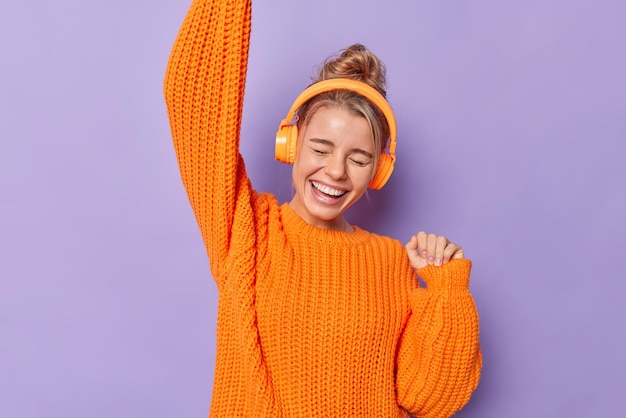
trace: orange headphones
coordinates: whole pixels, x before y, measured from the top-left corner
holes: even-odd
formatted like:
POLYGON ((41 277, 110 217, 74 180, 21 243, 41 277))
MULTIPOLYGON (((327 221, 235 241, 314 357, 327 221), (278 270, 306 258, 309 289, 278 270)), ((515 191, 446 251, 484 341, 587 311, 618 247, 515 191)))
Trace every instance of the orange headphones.
POLYGON ((298 132, 295 115, 297 110, 308 100, 324 92, 341 89, 350 90, 363 96, 374 104, 384 115, 388 123, 390 135, 388 152, 381 153, 376 172, 368 187, 374 189, 381 189, 389 179, 394 168, 396 141, 396 124, 394 114, 387 100, 376 90, 363 82, 342 78, 336 78, 318 82, 310 86, 300 94, 292 105, 285 119, 281 121, 276 135, 275 158, 279 161, 290 164, 294 164, 295 158, 298 132))

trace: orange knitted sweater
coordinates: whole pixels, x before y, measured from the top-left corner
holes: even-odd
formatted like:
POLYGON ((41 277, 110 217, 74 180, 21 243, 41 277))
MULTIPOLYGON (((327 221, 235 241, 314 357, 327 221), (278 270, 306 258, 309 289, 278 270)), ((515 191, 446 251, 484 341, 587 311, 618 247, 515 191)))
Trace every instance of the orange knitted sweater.
POLYGON ((273 196, 253 191, 238 149, 251 23, 251 0, 194 0, 173 46, 165 80, 165 97, 182 179, 204 240, 219 293, 216 364, 210 415, 217 417, 334 417, 338 416, 407 417, 407 411, 420 417, 448 417, 467 403, 478 382, 481 366, 477 314, 469 289, 470 261, 454 260, 441 267, 428 266, 418 272, 428 285, 420 289, 401 242, 356 228, 353 233, 322 230, 307 224, 286 204, 280 205, 273 196))

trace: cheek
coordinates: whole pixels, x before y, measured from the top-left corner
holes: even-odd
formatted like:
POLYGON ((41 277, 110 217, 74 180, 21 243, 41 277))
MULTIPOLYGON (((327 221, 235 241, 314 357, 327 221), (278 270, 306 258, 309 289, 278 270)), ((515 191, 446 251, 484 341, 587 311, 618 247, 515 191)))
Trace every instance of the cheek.
POLYGON ((294 183, 301 182, 309 176, 313 170, 311 162, 307 160, 306 155, 298 153, 294 162, 292 166, 292 180, 294 183))
POLYGON ((372 180, 375 174, 376 170, 374 165, 372 165, 365 169, 361 170, 361 173, 359 173, 360 178, 361 178, 365 179, 368 183, 372 180))
POLYGON ((307 175, 314 171, 318 170, 324 164, 322 159, 309 151, 303 150, 302 152, 298 152, 295 159, 294 166, 299 172, 307 175))

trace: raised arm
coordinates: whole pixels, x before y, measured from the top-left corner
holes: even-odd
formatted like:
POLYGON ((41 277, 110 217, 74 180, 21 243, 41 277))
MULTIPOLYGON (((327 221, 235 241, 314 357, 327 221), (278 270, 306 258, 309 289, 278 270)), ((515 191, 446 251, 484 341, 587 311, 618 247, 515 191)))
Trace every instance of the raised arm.
POLYGON ((182 179, 204 240, 215 277, 227 255, 237 204, 249 204, 251 191, 239 150, 240 131, 251 24, 251 0, 193 0, 173 46, 164 81, 164 92, 173 139, 182 179))

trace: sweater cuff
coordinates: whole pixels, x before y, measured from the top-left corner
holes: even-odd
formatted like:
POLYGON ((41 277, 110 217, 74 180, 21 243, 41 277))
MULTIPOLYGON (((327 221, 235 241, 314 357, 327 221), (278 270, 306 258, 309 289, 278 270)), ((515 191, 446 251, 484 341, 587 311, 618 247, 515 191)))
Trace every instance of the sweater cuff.
POLYGON ((470 272, 472 264, 470 260, 466 259, 454 259, 443 265, 438 267, 433 265, 429 265, 418 270, 417 273, 426 283, 429 290, 434 291, 443 291, 455 289, 469 289, 470 272))

